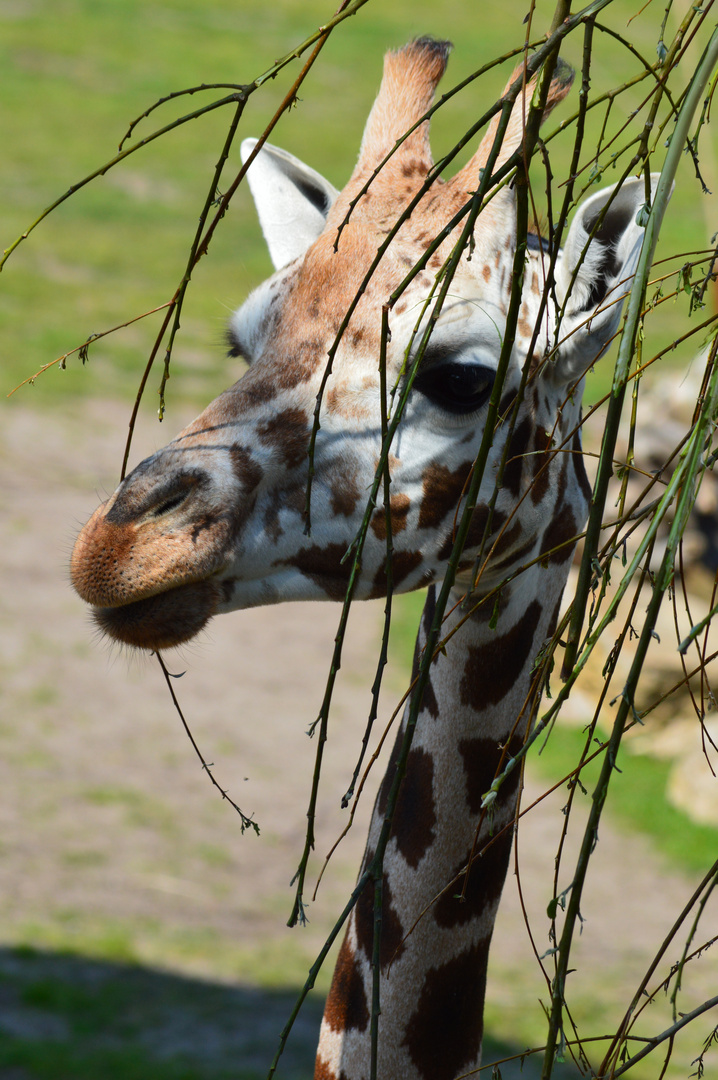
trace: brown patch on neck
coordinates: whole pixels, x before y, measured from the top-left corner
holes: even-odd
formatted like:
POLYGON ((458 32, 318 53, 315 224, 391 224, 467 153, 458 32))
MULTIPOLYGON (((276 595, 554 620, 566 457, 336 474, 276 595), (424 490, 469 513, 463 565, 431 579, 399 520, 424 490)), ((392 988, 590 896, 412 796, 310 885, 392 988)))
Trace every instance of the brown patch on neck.
POLYGON ((593 494, 591 485, 588 479, 584 463, 581 443, 580 430, 576 429, 571 445, 571 455, 577 482, 582 493, 589 505, 593 494))
POLYGON ((576 546, 575 538, 578 531, 578 524, 573 510, 569 504, 564 502, 558 506, 552 519, 545 531, 542 542, 542 552, 547 554, 547 562, 552 565, 561 565, 571 558, 576 546))
MULTIPOLYGON (((433 909, 438 926, 449 929, 466 925, 479 918, 498 904, 504 883, 513 841, 513 830, 509 828, 496 838, 484 837, 489 842, 484 853, 477 849, 473 862, 468 866, 473 850, 468 849, 465 857, 451 872, 452 882, 442 894, 433 909)), ((505 798, 516 793, 517 783, 511 776, 505 783, 510 785, 511 791, 506 793, 505 798)), ((484 789, 484 793, 489 790, 490 784, 484 789)))
POLYGON ((362 1032, 366 1030, 369 1020, 369 1011, 364 982, 359 971, 356 959, 345 935, 338 957, 333 978, 324 1013, 324 1019, 333 1031, 340 1032, 355 1030, 362 1032))
MULTIPOLYGON (((394 551, 392 557, 393 587, 397 588, 408 576, 422 564, 424 557, 420 551, 394 551)), ((386 566, 383 562, 375 576, 371 597, 374 598, 386 595, 387 587, 386 566)))
POLYGON ((501 480, 502 484, 515 498, 521 494, 522 481, 532 427, 531 422, 528 417, 524 417, 514 429, 508 449, 506 463, 501 480))
POLYGON ((534 505, 538 505, 546 495, 548 491, 551 477, 551 467, 555 452, 552 448, 552 433, 545 431, 540 427, 536 427, 534 435, 532 460, 532 471, 534 479, 531 485, 531 498, 534 505))
MULTIPOLYGON (((460 740, 459 751, 463 759, 466 788, 466 796, 468 807, 473 815, 478 815, 481 811, 484 797, 489 790, 500 768, 509 756, 514 756, 522 746, 522 739, 515 735, 509 739, 507 748, 500 746, 496 739, 481 737, 460 740)), ((506 805, 516 792, 520 773, 515 768, 502 785, 500 791, 500 805, 506 805)))
MULTIPOLYGON (((385 874, 383 880, 382 933, 380 948, 380 969, 385 972, 389 965, 400 957, 404 949, 403 941, 404 930, 396 911, 390 883, 385 874)), ((360 895, 356 907, 356 923, 357 945, 369 962, 373 953, 374 905, 374 890, 373 883, 370 879, 360 895)), ((374 859, 374 852, 370 850, 366 853, 363 866, 367 866, 374 859)))
POLYGON ((496 632, 494 637, 481 646, 469 646, 467 663, 460 685, 461 703, 479 712, 489 706, 498 705, 518 681, 531 657, 534 637, 543 608, 537 600, 532 600, 523 614, 512 628, 503 634, 496 632))
POLYGON ((392 827, 392 836, 395 840, 399 851, 412 869, 416 869, 433 844, 435 836, 436 817, 433 792, 433 759, 428 752, 420 748, 412 748, 407 758, 406 773, 402 781, 392 827))
POLYGON ((500 618, 510 602, 512 591, 510 584, 502 586, 497 595, 491 596, 469 612, 471 621, 479 624, 488 623, 494 615, 500 618))
POLYGON ((480 1049, 482 1034, 482 1018, 490 935, 472 944, 458 956, 439 966, 428 968, 417 1008, 409 1020, 403 1042, 420 1077, 424 1080, 453 1080, 476 1064, 480 1049))
POLYGON ((478 548, 482 541, 490 518, 490 530, 487 545, 491 544, 491 538, 503 527, 507 520, 507 514, 495 508, 491 512, 487 506, 478 505, 473 513, 468 532, 466 546, 470 548, 478 548))
MULTIPOLYGON (((470 551, 479 547, 486 532, 490 512, 487 505, 477 505, 473 512, 466 539, 465 548, 470 551)), ((491 516, 491 524, 486 547, 487 552, 491 544, 490 537, 501 529, 506 520, 506 514, 495 508, 491 516)), ((439 552, 440 560, 446 560, 450 557, 455 540, 454 534, 450 532, 445 539, 439 552)))
POLYGON ((327 1062, 322 1057, 317 1057, 313 1080, 341 1080, 327 1062))

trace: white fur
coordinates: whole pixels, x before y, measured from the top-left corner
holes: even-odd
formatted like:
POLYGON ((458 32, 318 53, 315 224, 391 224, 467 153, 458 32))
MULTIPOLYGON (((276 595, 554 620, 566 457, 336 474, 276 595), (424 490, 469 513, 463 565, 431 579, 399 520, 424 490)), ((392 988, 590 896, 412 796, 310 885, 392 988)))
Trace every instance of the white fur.
MULTIPOLYGON (((582 374, 605 351, 619 324, 625 297, 631 289, 645 231, 639 217, 646 201, 643 177, 626 179, 609 206, 599 230, 600 235, 593 238, 584 252, 597 219, 616 189, 616 185, 601 190, 581 203, 570 226, 565 246, 557 265, 556 278, 556 296, 565 313, 559 329, 559 341, 566 343, 561 346, 557 363, 561 378, 567 381, 582 374), (594 284, 602 280, 601 294, 589 301, 594 284), (572 285, 572 279, 577 266, 578 271, 572 285)), ((659 175, 651 175, 651 200, 655 193, 659 175)))
MULTIPOLYGON (((323 231, 327 212, 339 194, 335 188, 317 172, 284 150, 265 143, 248 169, 247 178, 272 261, 276 269, 283 267, 305 252, 323 231), (316 197, 313 202, 307 191, 314 193, 316 197), (325 204, 323 209, 319 209, 316 203, 325 204)), ((243 163, 247 160, 257 144, 257 140, 249 138, 242 142, 240 150, 243 163)))

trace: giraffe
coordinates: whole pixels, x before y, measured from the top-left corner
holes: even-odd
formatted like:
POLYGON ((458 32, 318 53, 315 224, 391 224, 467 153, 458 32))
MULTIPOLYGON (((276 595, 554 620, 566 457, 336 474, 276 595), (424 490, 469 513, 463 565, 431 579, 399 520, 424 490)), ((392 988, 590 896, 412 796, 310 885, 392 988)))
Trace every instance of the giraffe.
MULTIPOLYGON (((421 38, 386 56, 382 83, 366 124, 357 165, 342 192, 298 159, 266 143, 247 174, 275 271, 230 318, 230 352, 247 360, 248 370, 166 446, 135 468, 82 528, 71 558, 72 582, 112 641, 156 651, 189 641, 217 614, 290 599, 343 599, 351 561, 343 559, 357 532, 381 449, 381 309, 391 292, 476 189, 499 129, 495 116, 472 159, 449 180, 435 179, 391 241, 358 300, 340 341, 323 395, 313 460, 310 530, 306 528, 307 450, 326 358, 378 248, 433 166, 425 115, 446 66, 450 43, 421 38), (377 167, 411 126, 413 130, 378 172, 377 167)), ((646 197, 642 178, 592 194, 577 209, 555 269, 555 285, 541 308, 548 261, 543 245, 533 241, 526 250, 520 311, 490 449, 456 576, 444 632, 459 631, 434 659, 423 694, 384 861, 377 1073, 383 1080, 450 1080, 479 1064, 488 949, 509 855, 518 788, 518 770, 501 786, 488 823, 481 809, 501 762, 522 743, 532 713, 534 660, 554 628, 575 541, 585 519, 590 493, 580 451, 580 407, 583 373, 605 350, 616 330, 643 236, 636 219, 646 197), (487 533, 489 557, 476 580, 473 565, 487 533), (470 596, 470 615, 457 603, 470 596)), ((373 509, 353 593, 360 600, 387 592, 387 531, 392 535, 392 586, 397 592, 429 587, 415 652, 420 657, 454 541, 455 525, 484 433, 508 311, 516 235, 515 192, 504 185, 482 211, 425 349, 390 453, 390 506, 373 509)), ((365 1080, 370 1072, 373 893, 367 886, 350 916, 322 1021, 315 1080, 365 1080)), ((383 357, 388 387, 404 384, 406 355, 429 317, 420 313, 457 235, 453 231, 391 309, 383 357)), ((522 144, 531 83, 516 98, 493 169, 499 169, 522 144)), ((369 866, 379 838, 405 726, 401 727, 376 803, 363 864, 369 866)), ((544 116, 567 95, 573 73, 559 62, 550 86, 544 116)), ((257 143, 247 139, 241 151, 246 159, 257 143)))

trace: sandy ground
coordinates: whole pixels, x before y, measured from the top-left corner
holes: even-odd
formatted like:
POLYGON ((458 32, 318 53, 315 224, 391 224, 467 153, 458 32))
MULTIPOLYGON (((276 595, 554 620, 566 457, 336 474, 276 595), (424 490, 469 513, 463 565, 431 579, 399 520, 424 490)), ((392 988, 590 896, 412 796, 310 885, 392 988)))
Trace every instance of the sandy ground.
MULTIPOLYGON (((153 1055, 186 1052, 208 1061, 258 1067, 269 1058, 292 995, 354 882, 375 784, 361 804, 356 825, 332 861, 305 930, 285 927, 293 896, 289 884, 301 851, 315 743, 305 736, 321 700, 339 610, 331 605, 292 605, 237 614, 216 620, 199 644, 167 658, 171 670, 187 672, 175 685, 195 737, 220 782, 261 827, 261 837, 240 833, 238 817, 207 780, 183 731, 155 662, 113 653, 96 640, 86 612, 69 587, 66 568, 74 532, 116 482, 126 417, 118 407, 97 402, 60 415, 36 412, 21 403, 4 407, 0 468, 1 589, 0 606, 0 940, 0 972, 26 986, 29 963, 87 987, 119 970, 147 1005, 137 1036, 153 1055), (209 1004, 203 1012, 190 992, 199 986, 209 1004), (38 951, 25 961, 17 945, 31 945, 38 951), (160 1007, 171 987, 174 1008, 160 1007)), ((667 865, 642 837, 623 835, 603 824, 583 907, 583 931, 574 948, 570 990, 583 1034, 600 1033, 615 1019, 696 884, 667 865)), ((365 718, 381 619, 381 605, 357 605, 335 700, 311 881, 347 817, 338 804, 353 767, 365 718)), ((495 938, 487 1011, 489 1033, 518 1049, 543 1028, 537 998, 547 999, 547 988, 530 949, 514 877, 508 883, 495 938)), ((539 953, 549 949, 546 918, 564 792, 526 817, 520 835, 521 886, 539 953)), ((7 990, 0 997, 0 1030, 12 1035, 63 1039, 67 1018, 7 990)), ((684 1012, 717 991, 718 967, 710 952, 685 976, 684 1012)), ((714 1013, 699 1020, 675 1050, 682 1077, 718 1018, 714 1013)), ((300 1076, 313 1042, 319 1013, 316 1004, 301 1027, 287 1076, 300 1076)), ((150 422, 140 434, 134 460, 169 438, 182 418, 171 417, 162 428, 150 422)), ((696 936, 696 944, 718 932, 717 904, 712 899, 696 936)), ((388 674, 381 717, 386 720, 399 694, 400 672, 388 674)), ((662 974, 679 956, 687 928, 668 951, 662 974)), ((668 1012, 650 1009, 651 1031, 667 1026, 668 1012)), ((529 778, 528 797, 540 793, 538 780, 529 778)), ((570 882, 570 844, 562 883, 570 882)), ((4 1072, 5 1080, 30 1074, 4 1072)))

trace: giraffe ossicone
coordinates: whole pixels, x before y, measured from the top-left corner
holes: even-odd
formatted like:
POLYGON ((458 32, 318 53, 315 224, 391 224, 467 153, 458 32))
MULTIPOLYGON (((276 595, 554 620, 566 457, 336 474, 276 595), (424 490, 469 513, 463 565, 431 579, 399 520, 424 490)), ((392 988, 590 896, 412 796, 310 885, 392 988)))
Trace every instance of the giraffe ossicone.
MULTIPOLYGON (((310 533, 305 532, 305 496, 312 417, 328 354, 380 244, 424 183, 432 164, 425 114, 446 64, 449 44, 423 38, 386 57, 382 84, 367 123, 356 169, 341 193, 297 158, 265 144, 249 168, 248 180, 276 272, 250 296, 230 321, 231 349, 248 360, 248 371, 163 449, 136 467, 82 530, 72 556, 72 581, 112 640, 155 651, 188 641, 220 612, 295 599, 343 599, 350 563, 343 558, 356 536, 382 448, 381 312, 390 295, 476 189, 497 131, 494 119, 472 160, 450 180, 436 179, 398 230, 360 297, 340 340, 322 401, 313 462, 310 533), (356 199, 398 140, 416 125, 356 199)), ((576 535, 581 531, 590 494, 579 449, 582 376, 615 334, 640 249, 644 180, 597 192, 578 207, 555 268, 555 289, 546 285, 550 257, 540 242, 527 248, 520 311, 496 429, 456 579, 457 597, 467 588, 487 528, 491 555, 474 590, 479 597, 527 566, 501 591, 497 605, 480 607, 432 665, 385 858, 378 1072, 382 1080, 450 1080, 479 1063, 488 947, 509 854, 510 830, 466 870, 485 795, 505 752, 521 742, 535 701, 532 662, 553 629, 576 535), (447 885, 464 874, 465 902, 447 885)), ((482 210, 416 374, 389 458, 393 589, 400 592, 431 586, 418 642, 421 647, 453 544, 455 525, 481 441, 505 333, 516 237, 515 193, 505 185, 482 210)), ((351 916, 323 1020, 316 1078, 358 1080, 369 1075, 373 892, 366 891, 351 916)), ((390 338, 385 344, 386 384, 401 392, 436 278, 458 237, 458 226, 389 310, 390 338)), ((378 597, 387 590, 387 514, 379 501, 367 531, 354 598, 378 597)), ((494 168, 500 168, 521 145, 532 86, 519 93, 494 168)), ((377 800, 364 865, 375 851, 396 763, 395 752, 377 800)), ((513 779, 503 785, 494 807, 494 829, 511 821, 518 789, 513 779)), ((569 92, 571 73, 559 64, 548 95, 545 115, 569 92)), ((257 147, 250 139, 242 145, 245 158, 257 147)), ((489 836, 483 823, 476 852, 489 836)))

